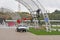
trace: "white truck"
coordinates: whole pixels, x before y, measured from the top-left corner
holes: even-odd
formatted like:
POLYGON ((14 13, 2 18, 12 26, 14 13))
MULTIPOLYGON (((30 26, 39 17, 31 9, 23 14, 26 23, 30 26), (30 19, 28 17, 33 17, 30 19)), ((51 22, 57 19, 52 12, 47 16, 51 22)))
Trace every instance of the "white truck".
POLYGON ((25 25, 18 25, 16 30, 18 31, 16 32, 27 32, 28 29, 29 31, 29 27, 25 25))

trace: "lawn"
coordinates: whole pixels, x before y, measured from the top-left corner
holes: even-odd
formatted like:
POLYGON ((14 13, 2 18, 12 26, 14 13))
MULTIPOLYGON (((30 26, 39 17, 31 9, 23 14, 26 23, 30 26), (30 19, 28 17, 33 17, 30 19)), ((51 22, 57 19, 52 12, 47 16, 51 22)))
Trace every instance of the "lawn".
POLYGON ((46 32, 46 30, 39 30, 32 28, 30 28, 29 31, 30 32, 37 35, 60 35, 60 32, 56 31, 46 32))

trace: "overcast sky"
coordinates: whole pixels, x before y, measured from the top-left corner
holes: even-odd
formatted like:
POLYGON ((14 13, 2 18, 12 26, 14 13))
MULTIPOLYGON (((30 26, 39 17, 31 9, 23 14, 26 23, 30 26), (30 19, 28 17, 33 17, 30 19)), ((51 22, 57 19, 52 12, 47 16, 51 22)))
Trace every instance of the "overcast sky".
MULTIPOLYGON (((60 10, 60 0, 40 0, 41 3, 45 8, 47 10, 50 12, 51 12, 57 9, 60 10)), ((10 9, 14 11, 17 11, 18 9, 18 2, 14 0, 0 0, 0 9, 2 7, 10 9)), ((29 11, 24 7, 21 3, 21 11, 29 11), (23 10, 23 9, 24 9, 25 10, 23 10)))

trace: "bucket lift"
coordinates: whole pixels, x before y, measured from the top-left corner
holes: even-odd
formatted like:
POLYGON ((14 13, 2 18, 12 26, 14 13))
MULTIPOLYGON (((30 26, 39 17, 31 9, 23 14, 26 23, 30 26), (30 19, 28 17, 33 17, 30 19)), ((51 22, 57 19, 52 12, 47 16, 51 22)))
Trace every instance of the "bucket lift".
MULTIPOLYGON (((48 31, 46 32, 51 31, 51 25, 49 19, 48 14, 47 14, 45 9, 38 0, 15 0, 18 1, 20 3, 22 3, 31 13, 31 14, 35 13, 40 14, 41 11, 42 13, 45 21, 46 27, 46 31, 48 31), (41 9, 41 10, 40 11, 40 9, 41 9), (34 11, 36 12, 33 12, 34 11)), ((37 23, 38 25, 38 21, 36 23, 35 21, 35 25, 37 23)), ((36 21, 35 18, 34 20, 36 21)), ((39 14, 38 16, 40 16, 39 14)), ((33 15, 32 14, 32 16, 33 16, 33 15)), ((39 21, 40 23, 40 20, 39 21)))
MULTIPOLYGON (((42 13, 42 15, 43 15, 46 26, 46 30, 47 32, 51 32, 51 26, 49 18, 47 12, 46 13, 42 13)), ((38 25, 40 22, 41 21, 37 18, 41 16, 39 15, 41 11, 39 8, 36 12, 37 16, 36 15, 37 22, 36 20, 35 24, 38 28, 39 25, 38 25)), ((35 19, 34 18, 34 20, 35 20, 35 19)))

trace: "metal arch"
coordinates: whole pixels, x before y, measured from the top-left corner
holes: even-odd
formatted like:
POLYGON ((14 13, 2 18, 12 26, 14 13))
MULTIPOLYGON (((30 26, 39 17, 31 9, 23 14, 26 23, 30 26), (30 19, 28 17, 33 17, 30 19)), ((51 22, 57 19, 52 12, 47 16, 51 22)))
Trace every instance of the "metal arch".
MULTIPOLYGON (((24 2, 19 1, 18 2, 22 4, 31 12, 30 10, 32 10, 32 9, 27 3, 23 1, 24 2)), ((17 1, 18 0, 16 0, 16 1, 17 1)))
POLYGON ((17 0, 15 1, 19 1, 17 2, 21 1, 21 4, 22 2, 24 6, 31 12, 32 10, 32 12, 38 10, 36 9, 41 9, 43 13, 44 10, 45 12, 45 9, 38 0, 17 0), (31 3, 31 4, 30 5, 30 3, 31 3), (35 7, 34 8, 34 6, 35 6, 35 7), (30 7, 30 8, 29 9, 29 7, 30 7))
POLYGON ((31 16, 33 17, 32 13, 35 13, 31 10, 33 10, 27 3, 23 1, 23 3, 21 2, 30 12, 31 16))
POLYGON ((43 4, 42 6, 41 3, 37 0, 15 0, 22 4, 29 10, 31 14, 35 12, 36 12, 37 9, 41 9, 42 13, 45 13, 46 11, 44 7, 43 8, 43 4), (29 4, 30 3, 32 4, 29 4))
MULTIPOLYGON (((30 12, 33 17, 32 13, 33 14, 34 13, 32 8, 30 6, 34 7, 30 4, 30 5, 26 3, 26 2, 22 0, 23 1, 17 0, 15 1, 17 1, 25 6, 30 12)), ((35 4, 35 2, 31 0, 36 7, 39 8, 37 4, 35 4)), ((35 11, 36 13, 36 10, 35 11)))
POLYGON ((21 0, 19 1, 23 1, 29 5, 27 5, 26 6, 30 5, 29 6, 31 7, 33 12, 34 11, 37 9, 38 9, 38 8, 35 3, 31 0, 21 0))
POLYGON ((26 4, 26 5, 24 5, 26 8, 28 8, 28 10, 31 12, 32 8, 27 3, 23 1, 24 2, 24 4, 26 4), (28 8, 29 7, 29 8, 28 8))
POLYGON ((33 17, 32 13, 34 12, 31 11, 32 9, 27 3, 23 1, 24 2, 19 2, 22 4, 29 10, 32 17, 33 17))
POLYGON ((30 0, 32 1, 33 1, 33 3, 39 8, 37 9, 41 9, 39 7, 35 2, 36 1, 30 0))
POLYGON ((44 7, 43 6, 39 1, 39 0, 36 1, 41 5, 39 6, 43 8, 43 9, 40 10, 43 10, 44 9, 45 13, 44 11, 45 14, 46 12, 46 11, 44 7))

